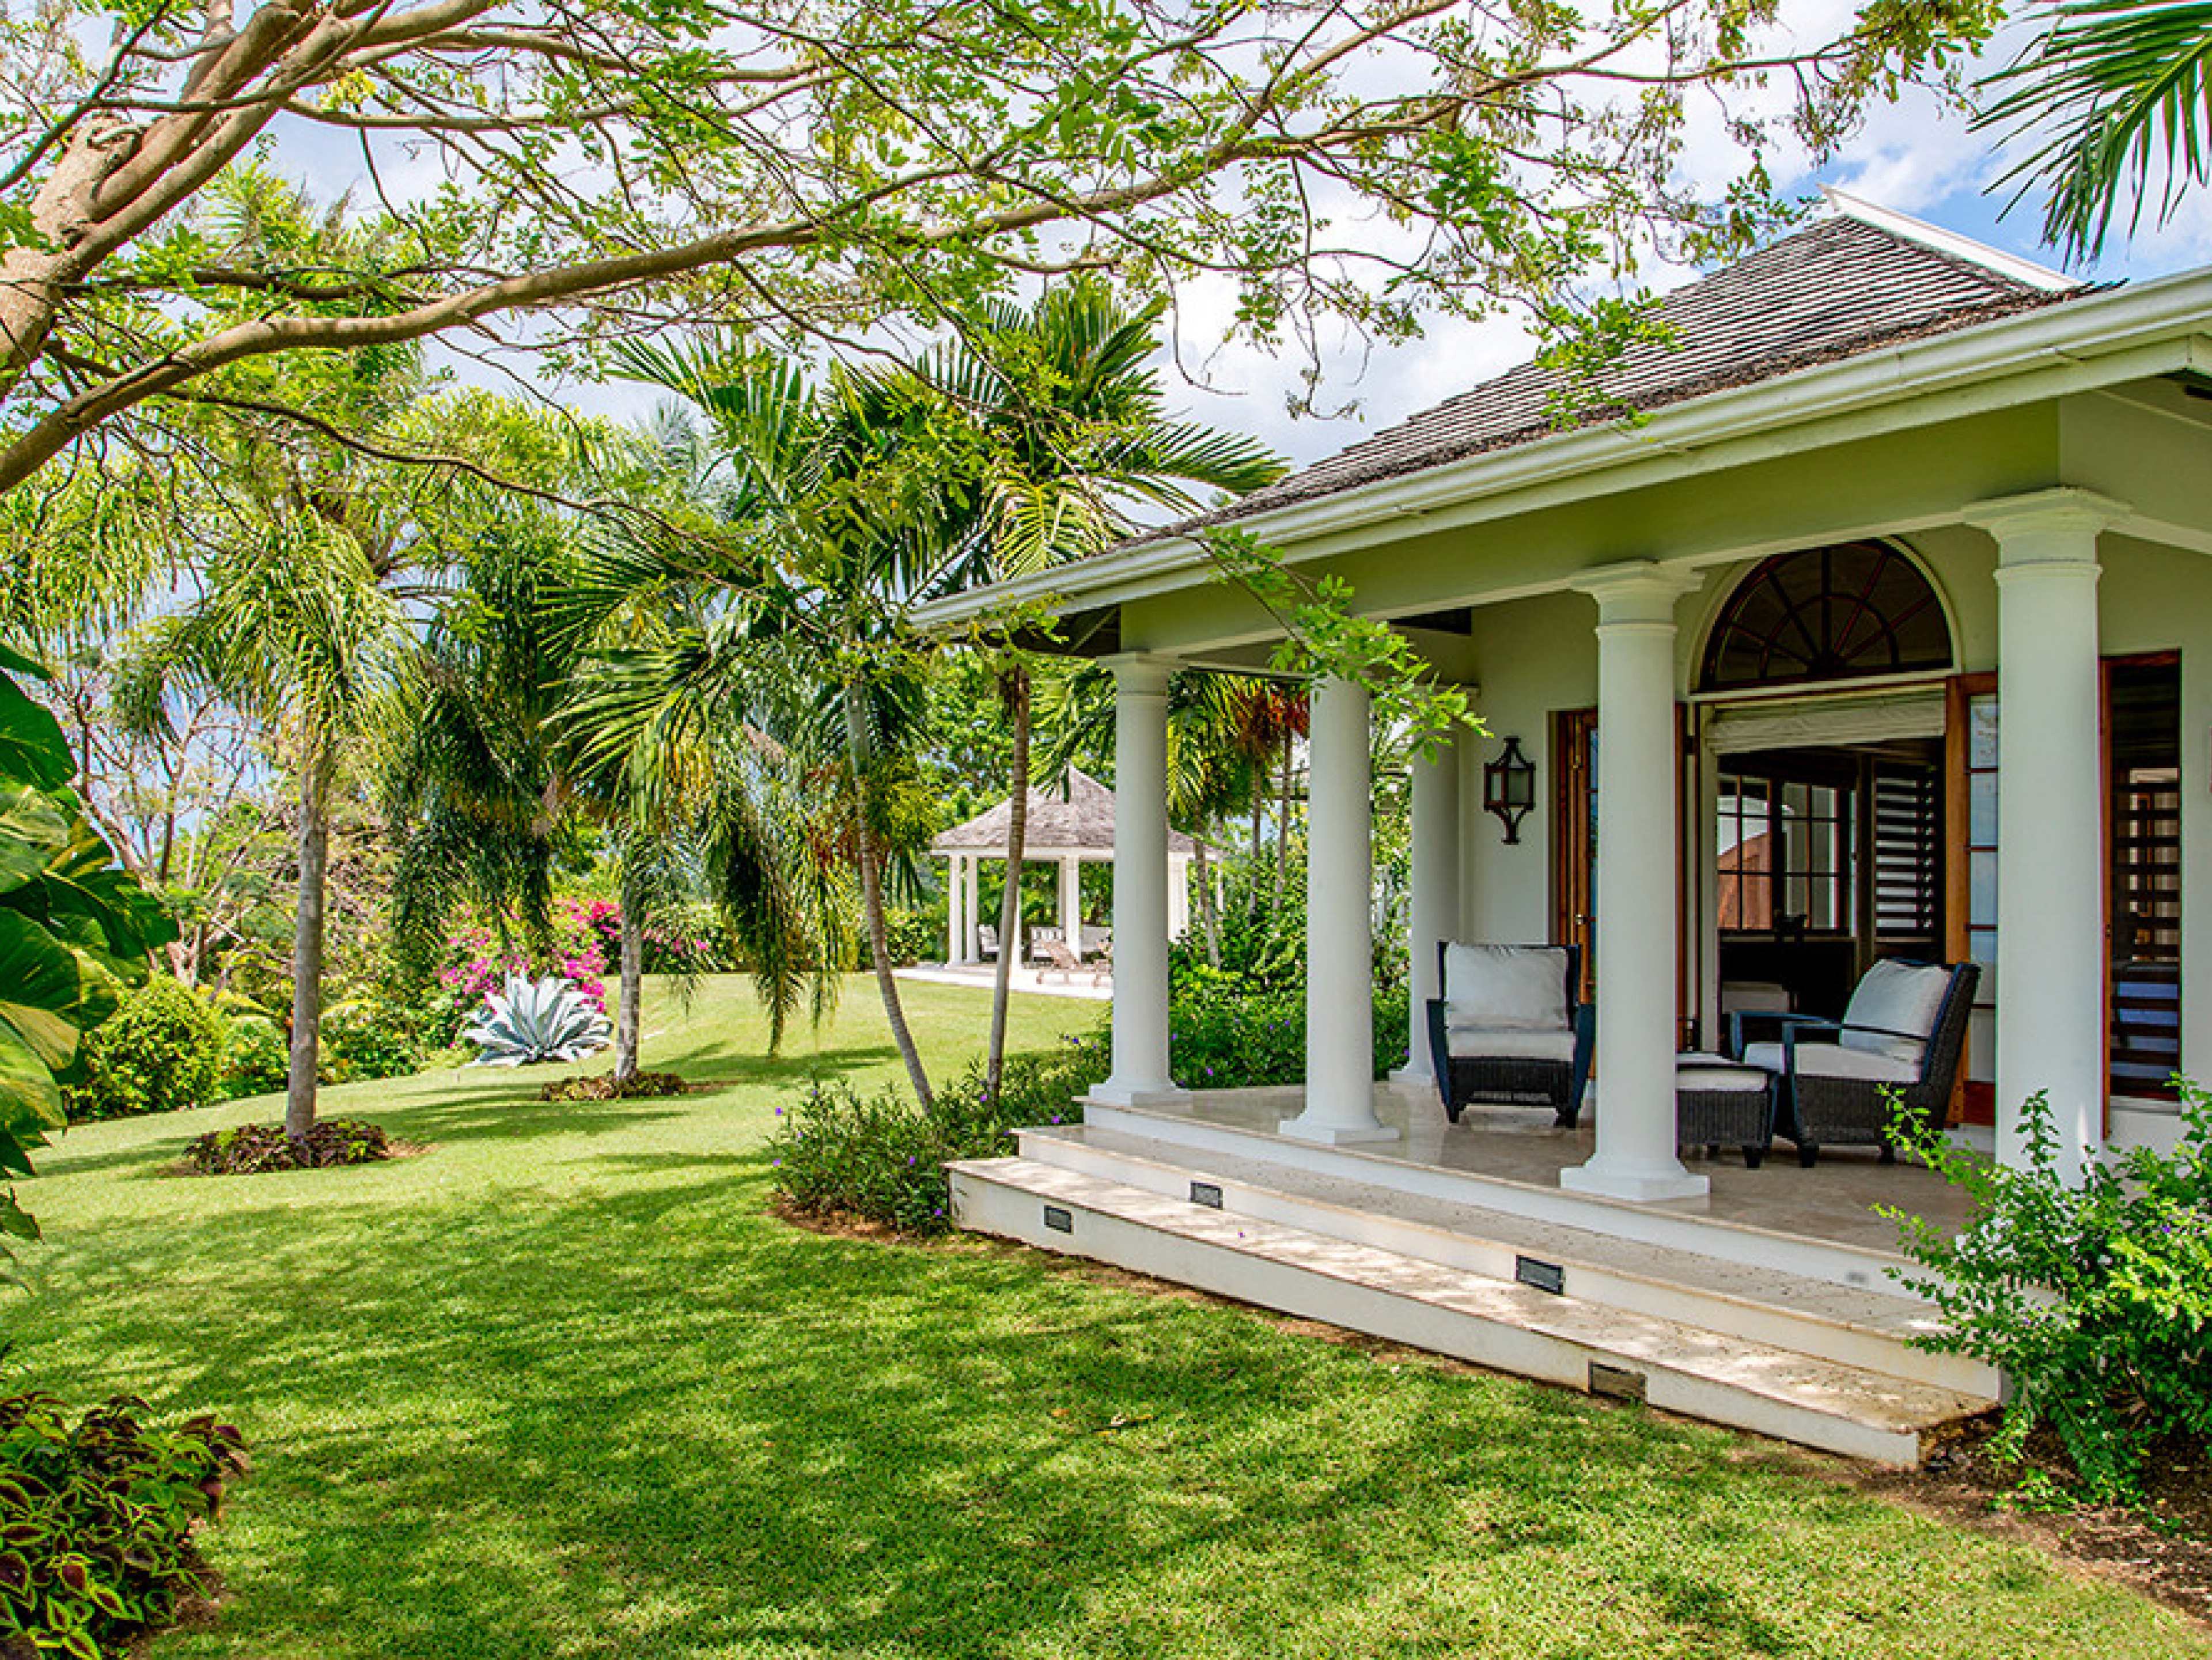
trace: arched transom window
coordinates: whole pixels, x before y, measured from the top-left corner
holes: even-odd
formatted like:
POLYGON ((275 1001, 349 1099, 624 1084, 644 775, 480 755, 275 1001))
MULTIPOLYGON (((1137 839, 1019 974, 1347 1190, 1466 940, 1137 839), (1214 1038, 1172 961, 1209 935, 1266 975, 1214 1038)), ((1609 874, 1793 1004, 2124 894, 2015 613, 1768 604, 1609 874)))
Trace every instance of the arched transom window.
POLYGON ((1948 624, 1934 587, 1912 560, 1897 549, 1875 542, 1857 542, 1777 556, 1762 562, 1731 594, 1708 642, 1700 683, 1705 691, 1835 680, 1946 668, 1953 662, 1948 624))

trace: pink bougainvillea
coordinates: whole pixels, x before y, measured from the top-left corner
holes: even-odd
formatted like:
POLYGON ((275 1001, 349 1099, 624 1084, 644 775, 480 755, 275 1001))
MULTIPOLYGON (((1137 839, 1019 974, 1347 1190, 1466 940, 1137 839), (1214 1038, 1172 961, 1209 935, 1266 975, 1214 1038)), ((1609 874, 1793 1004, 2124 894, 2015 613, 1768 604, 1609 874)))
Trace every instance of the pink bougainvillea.
MULTIPOLYGON (((507 919, 506 950, 501 947, 501 931, 482 916, 469 916, 453 930, 439 978, 455 1027, 513 973, 540 977, 551 973, 569 980, 600 1012, 612 1013, 609 984, 619 962, 621 911, 611 900, 571 898, 556 902, 552 909, 550 953, 528 951, 526 932, 515 919, 507 919)), ((722 965, 714 939, 678 920, 653 920, 642 929, 645 970, 648 972, 707 972, 722 965)))

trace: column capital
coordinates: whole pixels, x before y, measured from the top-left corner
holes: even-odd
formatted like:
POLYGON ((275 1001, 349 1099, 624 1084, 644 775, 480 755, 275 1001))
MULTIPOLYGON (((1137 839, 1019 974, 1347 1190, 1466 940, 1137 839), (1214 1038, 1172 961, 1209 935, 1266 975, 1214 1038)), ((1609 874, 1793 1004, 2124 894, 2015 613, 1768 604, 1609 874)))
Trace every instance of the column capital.
POLYGON ((2088 489, 2061 487, 1971 503, 1961 513, 1961 522, 1990 533, 1999 544, 2001 563, 2012 564, 2081 558, 2080 541, 2087 538, 2092 544, 2099 532, 2128 520, 2133 510, 2125 503, 2088 489))
POLYGON ((1703 587, 1702 574, 1670 568, 1652 561, 1630 561, 1599 568, 1579 574, 1571 581, 1572 589, 1590 595, 1598 604, 1601 623, 1673 623, 1675 601, 1703 587))
POLYGON ((1129 695, 1164 695, 1171 675, 1179 664, 1175 659, 1150 654, 1132 652, 1107 656, 1098 660, 1115 675, 1117 690, 1129 695))

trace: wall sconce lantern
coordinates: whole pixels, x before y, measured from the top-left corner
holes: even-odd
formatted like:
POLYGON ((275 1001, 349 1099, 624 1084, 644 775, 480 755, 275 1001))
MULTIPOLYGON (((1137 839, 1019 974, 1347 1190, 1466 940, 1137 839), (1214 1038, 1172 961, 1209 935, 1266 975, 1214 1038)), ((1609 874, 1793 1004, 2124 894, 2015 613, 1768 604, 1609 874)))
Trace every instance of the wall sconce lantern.
POLYGON ((1522 752, 1518 737, 1508 737, 1499 757, 1483 766, 1484 809, 1498 817, 1504 827, 1504 844, 1518 845, 1520 823, 1534 808, 1535 802, 1535 765, 1522 752))

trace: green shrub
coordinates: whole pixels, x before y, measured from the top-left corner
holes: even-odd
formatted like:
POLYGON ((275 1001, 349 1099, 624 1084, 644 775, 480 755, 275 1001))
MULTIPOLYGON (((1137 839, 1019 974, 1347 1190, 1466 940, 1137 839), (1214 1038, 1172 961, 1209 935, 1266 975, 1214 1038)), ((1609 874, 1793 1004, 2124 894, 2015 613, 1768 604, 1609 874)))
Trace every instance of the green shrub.
POLYGON ((94 1030, 84 1044, 85 1079, 68 1092, 70 1116, 80 1121, 117 1118, 198 1106, 220 1098, 226 1043, 225 1023, 209 999, 173 979, 158 976, 127 995, 110 1018, 94 1030))
POLYGON ((119 1395, 71 1426, 61 1402, 42 1393, 26 1393, 0 1402, 0 1651, 95 1660, 124 1654, 140 1635, 171 1623, 180 1598, 204 1588, 206 1570, 191 1537, 197 1523, 216 1517, 226 1484, 246 1470, 239 1432, 201 1416, 165 1432, 144 1426, 145 1402, 119 1395))
POLYGON ((325 1119, 315 1123, 300 1145, 289 1140, 282 1125, 247 1125, 208 1133, 188 1143, 185 1156, 187 1170, 203 1175, 246 1174, 355 1164, 386 1159, 393 1156, 386 1133, 379 1126, 356 1120, 325 1119))
MULTIPOLYGON (((1187 1089, 1208 1089, 1291 1085, 1303 1081, 1305 1071, 1306 995, 1302 976, 1283 985, 1186 961, 1176 964, 1171 982, 1170 1013, 1171 1061, 1176 1081, 1187 1089)), ((1407 1031, 1407 1002, 1402 982, 1379 975, 1371 982, 1376 1077, 1386 1076, 1404 1057, 1407 1031)))
POLYGON ((890 909, 886 912, 886 936, 891 960, 896 966, 942 959, 947 939, 947 920, 943 904, 933 909, 890 909))
POLYGON ((2039 1093, 2023 1109, 2027 1163, 2017 1169, 1983 1160, 1900 1112, 1892 1136, 1975 1201, 1975 1221, 1954 1240, 1923 1221, 1894 1211, 1906 1253, 1926 1272, 1898 1276, 1942 1310, 1948 1330, 1916 1341, 1932 1349, 1971 1354, 2004 1371, 2013 1388, 1996 1450, 2017 1458, 2031 1430, 2046 1423, 2059 1438, 2088 1499, 2105 1501, 2133 1496, 2148 1446, 2166 1435, 2212 1436, 2212 1098, 2194 1084, 2181 1086, 2184 1136, 2173 1155, 2134 1147, 2115 1164, 2094 1163, 2076 1187, 2057 1167, 2057 1137, 2048 1101, 2039 1093))
POLYGON ((681 1076, 673 1073, 640 1070, 625 1079, 617 1079, 611 1072, 562 1079, 545 1084, 539 1091, 539 1099, 547 1102, 597 1101, 667 1098, 683 1095, 689 1086, 681 1076))
POLYGON ((379 1079, 412 1074, 426 1067, 431 1052, 422 1036, 430 1022, 426 1012, 365 999, 339 1006, 325 1013, 320 1026, 320 1071, 323 1081, 331 1083, 379 1079))
POLYGON ((275 1022, 256 1014, 231 1017, 225 1030, 222 1092, 225 1099, 269 1093, 285 1089, 289 1076, 289 1048, 287 1036, 275 1022))
POLYGON ((1012 1151, 1014 1128, 1081 1121, 1076 1096, 1105 1077, 1107 1064, 1103 1040, 1091 1037, 1045 1054, 1009 1056, 995 1101, 988 1095, 980 1062, 939 1090, 927 1113, 896 1085, 867 1097, 842 1082, 817 1083, 787 1109, 777 1108, 779 1124, 769 1143, 778 1197, 801 1212, 874 1221, 916 1235, 944 1232, 951 1226, 949 1182, 942 1167, 948 1160, 998 1156, 1012 1151))

